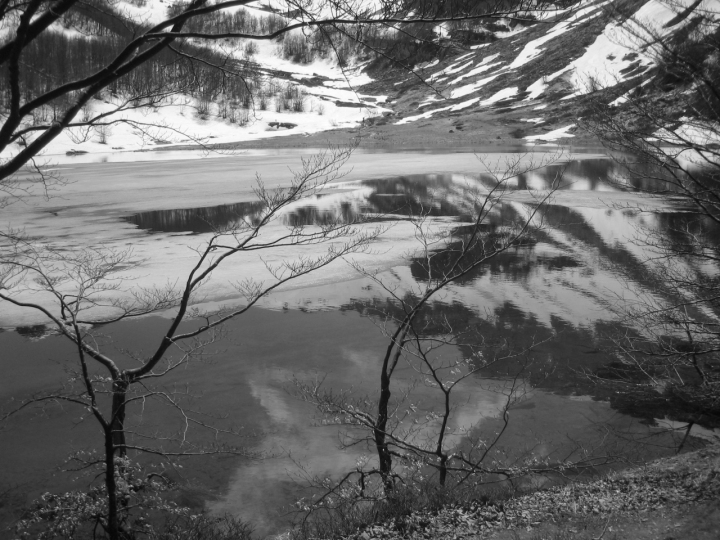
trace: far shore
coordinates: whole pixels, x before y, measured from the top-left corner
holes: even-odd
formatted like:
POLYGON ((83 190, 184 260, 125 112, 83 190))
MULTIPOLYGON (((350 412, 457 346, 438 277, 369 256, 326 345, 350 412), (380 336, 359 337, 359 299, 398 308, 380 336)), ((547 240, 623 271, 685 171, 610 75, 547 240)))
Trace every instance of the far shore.
POLYGON ((544 141, 530 142, 522 138, 513 137, 510 133, 511 126, 499 124, 487 124, 474 129, 450 133, 442 118, 437 121, 419 126, 412 124, 401 125, 363 126, 325 131, 309 134, 302 133, 300 126, 297 134, 279 136, 231 143, 175 145, 161 146, 140 150, 140 152, 171 150, 196 150, 204 148, 212 150, 271 149, 311 148, 326 147, 330 145, 346 145, 356 143, 359 148, 393 151, 447 150, 472 152, 474 148, 499 148, 511 146, 525 148, 529 151, 537 147, 579 146, 580 147, 601 148, 600 142, 593 135, 577 132, 573 137, 561 138, 554 141, 544 141))

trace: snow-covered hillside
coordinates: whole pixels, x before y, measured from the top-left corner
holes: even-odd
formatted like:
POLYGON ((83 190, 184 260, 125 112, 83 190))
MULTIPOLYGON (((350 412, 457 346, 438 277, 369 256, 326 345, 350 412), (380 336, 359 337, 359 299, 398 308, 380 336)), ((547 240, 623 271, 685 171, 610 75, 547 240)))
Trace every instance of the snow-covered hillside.
MULTIPOLYGON (((47 157, 77 152, 90 154, 152 149, 192 144, 239 143, 284 136, 304 135, 361 125, 407 126, 454 116, 485 114, 495 111, 522 111, 523 129, 515 129, 529 143, 571 138, 576 126, 575 113, 562 114, 578 99, 600 88, 624 85, 625 91, 610 104, 621 105, 629 92, 648 83, 652 76, 655 56, 663 40, 703 18, 715 17, 720 10, 720 0, 636 0, 621 3, 616 0, 582 0, 571 7, 529 14, 536 22, 501 21, 483 43, 459 45, 451 39, 446 22, 434 28, 440 58, 416 65, 413 73, 400 69, 366 72, 372 63, 352 55, 346 68, 341 68, 334 53, 303 64, 289 60, 278 41, 219 41, 203 42, 203 46, 234 62, 249 62, 257 72, 253 100, 240 106, 225 97, 204 103, 181 92, 149 107, 131 108, 109 116, 115 123, 105 128, 71 129, 58 136, 43 152, 47 157), (295 104, 280 103, 283 93, 294 95, 295 104)), ((147 0, 143 3, 119 0, 113 9, 138 24, 152 25, 166 19, 172 0, 147 0)), ((124 96, 103 91, 76 119, 125 108, 124 96)), ((260 0, 242 8, 255 17, 271 16, 293 21, 283 0, 260 0)), ((54 31, 72 34, 74 29, 57 25, 54 31)), ((377 2, 363 2, 369 13, 379 6, 377 2)), ((343 15, 319 10, 316 17, 343 15)), ((17 145, 6 150, 5 156, 20 149, 17 145)), ((299 29, 292 36, 301 41, 299 29)))
MULTIPOLYGON (((665 39, 702 17, 716 18, 720 8, 719 0, 679 0, 671 2, 660 0, 636 2, 631 16, 620 17, 614 0, 584 0, 547 22, 516 28, 515 32, 495 34, 501 39, 492 43, 474 46, 470 52, 457 55, 442 62, 434 62, 421 66, 423 74, 432 84, 418 99, 418 93, 411 93, 414 108, 407 106, 405 115, 397 123, 401 125, 460 111, 467 113, 493 109, 529 109, 527 121, 536 125, 544 123, 543 110, 559 101, 569 101, 597 90, 632 82, 631 90, 650 82, 654 61, 665 39)), ((527 136, 526 140, 555 140, 572 136, 573 121, 548 133, 527 136)), ((626 98, 621 96, 610 105, 622 104, 626 98)), ((405 85, 412 80, 408 78, 398 84, 405 85)))
MULTIPOLYGON (((125 96, 104 90, 74 118, 78 121, 100 114, 109 114, 102 120, 113 124, 105 127, 67 129, 46 147, 43 156, 54 156, 69 153, 102 153, 152 149, 179 145, 229 143, 296 134, 304 135, 332 129, 355 126, 367 119, 390 111, 382 106, 387 96, 362 94, 357 88, 373 80, 362 72, 363 65, 352 58, 351 64, 342 69, 333 55, 306 63, 296 63, 284 58, 282 44, 275 41, 252 41, 252 47, 248 49, 249 40, 203 42, 202 46, 219 53, 230 62, 249 62, 257 71, 256 88, 268 95, 262 99, 256 93, 249 102, 240 106, 221 99, 203 104, 189 95, 178 93, 148 107, 129 107, 125 96), (293 94, 291 107, 281 94, 293 94)), ((139 3, 121 0, 112 4, 115 12, 130 21, 148 27, 168 18, 168 8, 175 3, 169 0, 148 0, 139 3)), ((229 14, 244 8, 252 17, 263 17, 275 11, 282 13, 281 3, 264 0, 245 7, 228 8, 229 14)), ((51 30, 73 37, 84 37, 76 29, 56 23, 51 30)), ((19 151, 21 147, 17 145, 5 151, 5 156, 19 151)), ((290 35, 301 35, 298 30, 290 35)))
MULTIPOLYGON (((272 102, 266 110, 261 110, 258 103, 248 109, 236 111, 237 118, 221 118, 218 104, 210 104, 208 112, 199 112, 197 101, 187 95, 177 95, 158 107, 121 111, 112 118, 127 120, 104 129, 90 129, 78 128, 65 131, 48 146, 45 155, 49 156, 74 151, 98 152, 144 150, 178 145, 228 143, 299 134, 307 134, 356 125, 366 118, 378 116, 389 110, 383 107, 386 96, 371 96, 357 92, 355 88, 370 80, 357 69, 343 71, 326 61, 318 61, 309 65, 298 65, 295 71, 287 71, 288 75, 299 80, 294 84, 304 95, 302 112, 284 110, 276 111, 272 102), (324 80, 322 86, 307 86, 301 83, 310 71, 311 76, 322 74, 324 80)), ((123 97, 105 95, 91 103, 90 114, 114 110, 124 102, 123 97)), ((287 63, 268 50, 267 55, 258 55, 256 61, 280 71, 287 63)))

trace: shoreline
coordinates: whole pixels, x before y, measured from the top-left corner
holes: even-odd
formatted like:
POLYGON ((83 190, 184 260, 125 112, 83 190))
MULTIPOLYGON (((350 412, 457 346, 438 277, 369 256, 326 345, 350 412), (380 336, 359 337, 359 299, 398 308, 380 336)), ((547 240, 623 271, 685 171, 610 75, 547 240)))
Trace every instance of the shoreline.
POLYGON ((296 134, 229 143, 177 145, 133 151, 142 152, 182 150, 246 150, 310 148, 320 148, 330 146, 340 146, 357 143, 358 149, 394 152, 450 151, 461 152, 472 152, 474 148, 500 148, 515 147, 519 150, 523 149, 569 147, 589 148, 599 150, 604 148, 596 137, 586 134, 576 134, 572 137, 546 142, 533 142, 511 136, 508 129, 487 131, 478 129, 454 134, 445 133, 440 122, 424 125, 431 128, 420 132, 413 124, 404 125, 362 126, 323 131, 311 134, 296 134))
MULTIPOLYGON (((446 118, 438 118, 419 126, 414 123, 401 125, 391 124, 324 130, 309 134, 300 132, 292 134, 222 143, 192 144, 176 144, 103 152, 85 152, 76 154, 60 153, 46 154, 42 157, 50 159, 62 157, 62 165, 73 163, 84 163, 83 159, 91 159, 95 156, 118 155, 134 155, 173 152, 205 152, 211 155, 215 152, 253 150, 296 150, 355 145, 359 151, 398 153, 465 153, 505 151, 511 150, 520 153, 567 148, 572 152, 585 152, 604 153, 608 151, 596 137, 578 130, 570 136, 548 141, 529 141, 512 135, 512 124, 484 123, 456 132, 447 129, 446 118)), ((211 156, 177 158, 178 160, 199 159, 211 156)))

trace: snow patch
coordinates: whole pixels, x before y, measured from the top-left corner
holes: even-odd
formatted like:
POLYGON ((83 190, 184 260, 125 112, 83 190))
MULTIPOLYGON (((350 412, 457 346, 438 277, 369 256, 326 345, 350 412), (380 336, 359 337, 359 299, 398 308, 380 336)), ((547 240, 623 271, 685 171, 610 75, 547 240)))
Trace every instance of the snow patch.
POLYGON ((458 61, 460 61, 470 56, 474 55, 474 53, 472 52, 461 55, 455 59, 458 61))
MULTIPOLYGON (((652 58, 659 52, 657 48, 665 36, 677 30, 679 26, 665 27, 676 15, 691 4, 694 0, 676 0, 671 3, 661 0, 650 0, 636 12, 634 16, 620 24, 609 23, 581 57, 569 64, 566 68, 574 70, 571 81, 576 90, 570 97, 586 94, 597 88, 612 86, 645 72, 653 63, 652 58), (649 43, 650 47, 639 47, 649 43)), ((718 5, 717 0, 702 3, 698 10, 709 4, 718 5)), ((689 18, 679 24, 687 24, 693 17, 689 18)))
POLYGON ((510 65, 508 69, 515 69, 526 64, 543 52, 542 45, 555 38, 567 32, 579 24, 583 23, 593 17, 599 15, 599 11, 584 20, 583 17, 589 13, 598 10, 610 1, 607 0, 599 4, 586 7, 575 11, 571 16, 555 25, 547 34, 526 44, 522 51, 510 65))
POLYGON ((418 105, 418 109, 419 109, 432 104, 433 103, 444 101, 444 99, 435 94, 431 95, 418 105))
POLYGON ((487 57, 482 60, 475 68, 466 73, 461 75, 449 84, 453 85, 457 84, 464 79, 478 75, 485 72, 494 67, 498 66, 502 64, 501 62, 491 63, 490 62, 499 56, 499 53, 487 57))
POLYGON ((489 98, 481 102, 481 105, 485 106, 490 105, 517 95, 518 91, 518 87, 509 87, 511 88, 506 88, 499 91, 489 98))
POLYGON ((456 73, 465 69, 473 64, 472 60, 461 65, 460 66, 461 62, 457 62, 452 64, 446 68, 436 73, 429 77, 428 81, 434 81, 439 80, 439 77, 456 73))
POLYGON ((158 1, 147 1, 144 6, 137 6, 124 0, 118 0, 113 6, 117 12, 139 23, 151 24, 155 25, 168 18, 167 12, 171 3, 165 3, 158 1))
POLYGON ((526 91, 531 92, 524 101, 531 101, 536 99, 545 92, 546 89, 550 86, 549 83, 568 71, 573 68, 570 66, 566 66, 566 67, 548 76, 545 76, 539 79, 534 83, 527 87, 526 91))
POLYGON ((527 136, 524 140, 531 141, 535 141, 539 140, 546 141, 553 141, 562 138, 574 137, 574 134, 566 133, 577 125, 572 123, 571 125, 560 128, 541 135, 527 136))
POLYGON ((455 105, 450 108, 451 111, 455 111, 464 109, 469 107, 480 100, 480 98, 475 98, 468 100, 455 105))
POLYGON ((527 27, 521 26, 519 25, 509 31, 505 32, 495 32, 494 35, 499 39, 506 39, 517 35, 527 30, 527 27))
POLYGON ((397 125, 401 125, 422 119, 426 119, 437 113, 447 111, 457 111, 469 107, 478 102, 481 98, 478 97, 453 105, 432 110, 421 114, 404 118, 395 123, 397 125))
POLYGON ((705 167, 710 162, 718 162, 716 150, 720 145, 720 123, 705 120, 691 119, 683 116, 681 125, 671 130, 667 129, 656 132, 654 140, 658 138, 665 144, 671 144, 680 146, 665 146, 662 150, 669 156, 682 163, 687 167, 696 166, 705 167), (712 151, 701 151, 707 149, 712 151))
POLYGON ((455 98, 463 97, 472 93, 476 91, 483 86, 487 84, 498 77, 500 74, 496 74, 489 77, 480 80, 473 83, 468 84, 452 90, 450 97, 455 98))

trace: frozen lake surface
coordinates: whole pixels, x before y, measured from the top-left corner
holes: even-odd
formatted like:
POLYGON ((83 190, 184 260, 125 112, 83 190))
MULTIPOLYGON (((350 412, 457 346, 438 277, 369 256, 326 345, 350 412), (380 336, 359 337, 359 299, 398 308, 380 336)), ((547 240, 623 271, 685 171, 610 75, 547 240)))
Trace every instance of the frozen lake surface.
MULTIPOLYGON (((105 249, 131 249, 134 260, 143 261, 139 269, 128 271, 124 276, 131 286, 159 286, 188 274, 197 257, 195 250, 207 239, 197 227, 181 225, 165 230, 147 224, 172 215, 194 216, 195 221, 206 221, 220 213, 238 215, 238 206, 254 201, 258 174, 267 189, 288 185, 303 156, 311 151, 262 152, 212 159, 126 163, 91 163, 54 166, 52 172, 68 183, 51 192, 49 198, 36 191, 3 210, 3 225, 45 240, 58 249, 71 249, 77 246, 105 249), (148 227, 157 233, 148 235, 148 227)), ((343 169, 343 175, 311 200, 297 202, 290 211, 297 214, 311 208, 315 212, 335 214, 345 208, 354 211, 394 212, 400 200, 388 190, 405 190, 396 179, 424 190, 418 197, 454 209, 435 212, 438 223, 452 226, 462 209, 463 192, 469 187, 488 190, 488 171, 501 174, 511 160, 523 168, 554 162, 555 166, 526 173, 516 180, 517 189, 505 197, 506 205, 520 205, 516 210, 534 204, 536 196, 527 189, 543 191, 559 172, 566 174, 565 188, 553 196, 554 205, 583 211, 610 243, 617 235, 633 234, 635 217, 629 217, 613 206, 640 204, 656 209, 673 207, 671 201, 618 191, 600 178, 614 172, 610 160, 599 160, 598 154, 498 153, 493 154, 397 152, 355 153, 343 169), (582 170, 572 164, 566 171, 562 165, 570 160, 588 165, 582 170), (616 212, 613 219, 604 218, 607 209, 616 212)), ((400 220, 383 235, 371 255, 356 255, 357 260, 371 270, 386 270, 401 264, 416 247, 408 224, 400 220)), ((203 290, 207 302, 221 302, 238 297, 231 284, 237 277, 239 263, 246 275, 261 276, 267 271, 259 256, 246 255, 233 266, 222 266, 203 290)), ((355 279, 357 275, 349 266, 337 263, 292 283, 294 289, 355 279)), ((39 314, 5 305, 0 315, 0 328, 44 322, 39 314)), ((299 248, 269 255, 271 261, 322 253, 324 246, 299 248)), ((285 232, 287 221, 266 228, 267 238, 285 232)))
MULTIPOLYGON (((564 437, 592 439, 599 424, 646 436, 654 429, 612 408, 600 390, 576 377, 578 369, 594 370, 613 359, 602 347, 605 332, 615 324, 611 306, 620 297, 664 294, 644 281, 646 250, 631 241, 640 226, 665 231, 687 217, 670 198, 651 198, 616 186, 621 173, 615 162, 594 153, 568 155, 497 153, 479 157, 472 153, 358 152, 353 155, 343 176, 312 197, 292 205, 266 234, 278 234, 287 227, 372 214, 393 224, 369 253, 352 256, 369 270, 378 271, 390 288, 410 292, 426 279, 414 256, 417 247, 406 217, 410 212, 428 208, 436 227, 457 227, 469 210, 464 195, 469 187, 480 192, 492 188, 491 172, 502 173, 509 161, 535 169, 517 177, 490 222, 498 224, 524 213, 561 173, 563 185, 540 214, 545 226, 532 243, 506 252, 451 285, 430 305, 433 315, 453 321, 458 330, 476 327, 488 341, 543 341, 525 378, 527 399, 512 412, 512 421, 503 443, 516 450, 530 446, 547 453, 564 437), (654 213, 639 213, 637 206, 653 209, 654 213)), ((289 393, 294 376, 305 380, 326 377, 326 385, 369 395, 376 391, 377 368, 387 341, 378 327, 392 310, 385 293, 340 260, 333 265, 269 297, 262 306, 231 323, 208 362, 171 374, 163 383, 182 385, 190 381, 202 410, 227 416, 234 427, 242 427, 249 449, 279 455, 271 459, 210 458, 188 462, 182 475, 199 487, 186 490, 186 504, 206 504, 210 509, 251 518, 261 533, 277 530, 289 519, 277 513, 308 492, 302 488, 304 474, 331 476, 349 470, 368 448, 337 450, 338 428, 315 423, 312 408, 289 393)), ((127 289, 183 279, 212 227, 224 226, 257 210, 253 188, 258 172, 267 187, 286 186, 304 151, 271 151, 208 159, 114 163, 66 163, 53 167, 68 182, 48 200, 36 193, 2 211, 5 226, 20 228, 62 250, 77 246, 131 249, 141 264, 124 275, 127 289)), ((5 485, 33 497, 42 489, 66 488, 74 482, 60 474, 48 484, 47 477, 73 449, 88 447, 97 435, 93 422, 78 423, 79 411, 51 408, 40 414, 29 412, 12 421, 0 447, 0 492, 5 485)), ((1 403, 59 385, 73 359, 73 349, 57 337, 45 336, 44 320, 32 312, 2 305, 0 326, 13 330, 0 333, 4 379, 0 389, 1 403)), ((265 272, 265 261, 318 254, 316 247, 267 252, 264 260, 250 254, 222 268, 204 288, 203 306, 239 302, 230 282, 265 272)), ((168 323, 161 315, 98 329, 99 344, 127 361, 152 349, 168 323)), ((503 396, 478 378, 460 389, 454 427, 472 426, 492 432, 503 396)), ((172 411, 149 411, 145 423, 167 428, 177 421, 172 411)), ((418 404, 431 400, 431 390, 416 388, 418 404)), ((399 378, 399 385, 410 385, 414 375, 407 370, 399 378)), ((465 355, 461 344, 448 353, 465 355)), ((482 376, 501 380, 500 372, 482 376)))

